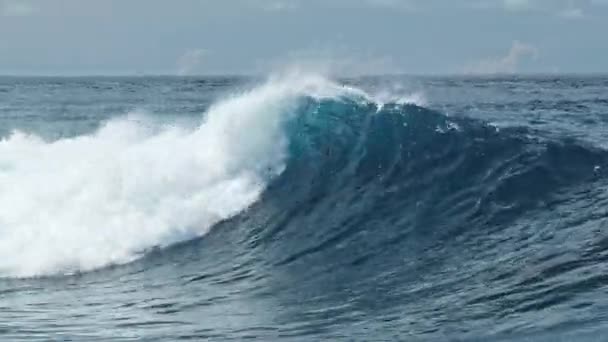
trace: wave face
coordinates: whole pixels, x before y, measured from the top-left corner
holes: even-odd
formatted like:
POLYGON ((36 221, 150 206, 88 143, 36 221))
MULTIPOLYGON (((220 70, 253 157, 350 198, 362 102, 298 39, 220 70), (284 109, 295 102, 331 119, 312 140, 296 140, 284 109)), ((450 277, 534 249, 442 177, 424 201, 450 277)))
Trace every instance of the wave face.
POLYGON ((339 85, 319 77, 301 75, 274 80, 208 107, 202 122, 193 127, 167 126, 138 113, 110 121, 93 133, 48 141, 31 134, 15 132, 0 141, 0 273, 6 278, 82 273, 75 281, 68 277, 12 280, 47 289, 25 301, 48 300, 47 305, 62 305, 45 291, 58 291, 64 282, 76 282, 74 292, 92 294, 86 300, 113 314, 99 318, 99 331, 131 331, 137 336, 176 336, 221 340, 254 337, 269 339, 378 339, 506 338, 528 336, 541 340, 565 336, 585 327, 586 334, 600 328, 597 314, 608 302, 597 297, 608 283, 604 274, 608 236, 601 231, 607 221, 608 152, 596 145, 524 125, 503 127, 470 117, 451 117, 406 98, 383 96, 383 102, 357 88, 339 85), (150 282, 149 288, 130 296, 144 282, 150 282), (179 329, 164 335, 163 328, 179 329), (141 312, 151 315, 143 322, 141 312), (203 323, 195 317, 209 317, 203 323))

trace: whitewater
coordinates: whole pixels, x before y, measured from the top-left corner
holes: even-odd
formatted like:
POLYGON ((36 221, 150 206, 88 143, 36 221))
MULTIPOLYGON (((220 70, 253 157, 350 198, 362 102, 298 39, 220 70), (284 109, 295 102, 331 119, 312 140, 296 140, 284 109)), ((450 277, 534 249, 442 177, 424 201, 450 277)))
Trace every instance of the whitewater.
POLYGON ((134 112, 105 123, 95 133, 48 142, 36 135, 15 131, 0 142, 0 254, 0 270, 4 276, 35 276, 88 271, 100 267, 128 262, 150 250, 204 235, 214 224, 244 210, 258 198, 269 180, 281 173, 285 167, 286 141, 284 124, 297 109, 298 101, 305 96, 334 98, 351 95, 369 100, 363 91, 334 83, 317 75, 291 74, 272 78, 266 84, 214 104, 203 114, 204 120, 200 126, 193 129, 155 123, 143 113, 134 112))

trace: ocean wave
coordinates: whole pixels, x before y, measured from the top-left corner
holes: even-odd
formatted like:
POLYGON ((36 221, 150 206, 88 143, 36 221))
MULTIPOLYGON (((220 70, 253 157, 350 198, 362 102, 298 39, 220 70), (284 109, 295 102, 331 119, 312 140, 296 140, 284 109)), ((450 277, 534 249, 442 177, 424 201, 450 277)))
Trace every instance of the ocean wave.
MULTIPOLYGON (((412 239, 419 247, 474 232, 476 227, 515 220, 521 213, 546 204, 562 190, 602 178, 608 159, 606 152, 574 141, 545 139, 526 128, 500 129, 474 119, 452 118, 414 103, 418 97, 373 96, 355 87, 341 85, 316 76, 294 75, 275 79, 249 91, 239 93, 210 107, 199 127, 187 128, 163 125, 136 114, 108 122, 95 133, 52 141, 16 131, 0 142, 0 275, 21 277, 80 272, 135 260, 158 246, 162 248, 205 235, 214 226, 241 220, 252 245, 282 240, 277 265, 295 264, 326 250, 341 251, 335 247, 366 236, 369 249, 380 249, 412 239), (380 225, 391 232, 372 233, 380 225)), ((370 255, 363 252, 353 263, 362 263, 370 255)))

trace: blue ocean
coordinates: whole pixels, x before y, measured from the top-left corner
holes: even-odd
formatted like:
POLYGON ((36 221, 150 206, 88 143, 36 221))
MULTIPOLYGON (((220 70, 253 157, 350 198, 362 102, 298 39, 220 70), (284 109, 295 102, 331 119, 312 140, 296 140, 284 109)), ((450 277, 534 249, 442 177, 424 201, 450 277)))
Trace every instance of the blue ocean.
POLYGON ((608 341, 608 77, 564 75, 473 77, 382 76, 333 79, 312 73, 297 72, 265 77, 0 77, 0 339, 10 341, 485 341, 608 341))

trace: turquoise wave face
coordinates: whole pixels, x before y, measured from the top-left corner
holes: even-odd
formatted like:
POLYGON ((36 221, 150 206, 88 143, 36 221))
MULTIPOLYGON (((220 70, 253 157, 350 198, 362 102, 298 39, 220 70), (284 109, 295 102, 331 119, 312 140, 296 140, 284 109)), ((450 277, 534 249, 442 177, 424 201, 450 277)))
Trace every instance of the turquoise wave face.
MULTIPOLYGON (((571 139, 544 135, 531 129, 520 127, 499 129, 476 119, 448 117, 438 112, 413 105, 388 104, 379 109, 376 105, 343 99, 322 101, 303 99, 296 118, 288 124, 290 154, 285 171, 269 184, 261 199, 244 212, 217 226, 217 239, 176 247, 171 254, 179 255, 219 244, 226 240, 236 241, 235 263, 249 283, 246 291, 253 299, 270 293, 283 309, 273 317, 282 324, 297 326, 302 319, 311 324, 322 321, 335 332, 353 334, 349 322, 363 320, 383 331, 392 331, 401 336, 434 336, 431 326, 447 324, 461 336, 477 337, 480 332, 459 331, 457 321, 474 325, 485 323, 484 317, 506 317, 512 323, 542 319, 537 308, 568 302, 560 286, 553 283, 571 271, 584 272, 585 266, 599 261, 603 243, 590 237, 595 233, 580 227, 599 223, 595 205, 588 207, 590 197, 597 203, 608 203, 606 192, 607 180, 603 171, 608 165, 608 152, 571 139), (569 258, 556 244, 566 243, 597 251, 569 258)), ((596 274, 580 279, 565 280, 570 291, 583 294, 597 286, 596 274)), ((312 334, 323 334, 323 327, 317 327, 312 334)), ((495 337, 506 332, 496 327, 495 337)))

